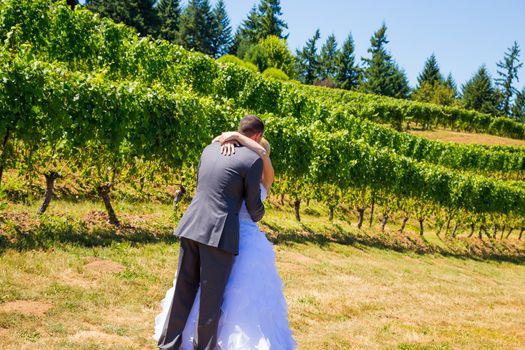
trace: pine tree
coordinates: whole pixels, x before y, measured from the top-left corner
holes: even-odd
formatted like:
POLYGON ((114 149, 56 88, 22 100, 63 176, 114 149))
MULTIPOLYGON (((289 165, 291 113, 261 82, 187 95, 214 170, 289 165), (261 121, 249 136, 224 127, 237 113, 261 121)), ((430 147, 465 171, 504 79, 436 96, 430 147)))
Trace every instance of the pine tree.
POLYGON ((453 91, 453 97, 456 98, 457 98, 458 94, 457 84, 453 78, 451 73, 449 73, 445 82, 445 85, 453 91))
POLYGON ((454 90, 446 83, 441 73, 434 52, 433 54, 426 60, 422 71, 417 78, 418 82, 416 89, 412 93, 411 98, 418 101, 430 102, 435 104, 450 105, 454 99, 450 96, 454 94, 454 90))
POLYGON ((347 38, 343 44, 341 49, 337 57, 336 77, 335 77, 339 87, 348 90, 357 88, 359 84, 360 76, 359 69, 355 63, 354 46, 353 36, 350 33, 347 38))
POLYGON ((498 108, 499 100, 497 92, 492 85, 491 78, 485 66, 481 66, 474 76, 462 87, 462 101, 465 108, 478 110, 478 111, 495 115, 499 114, 498 108))
POLYGON ((515 100, 511 110, 511 115, 517 120, 523 123, 525 123, 525 86, 522 90, 517 92, 515 100))
POLYGON ((258 40, 263 39, 270 35, 274 35, 282 39, 286 39, 289 35, 284 35, 284 31, 288 28, 287 24, 281 19, 282 13, 280 2, 280 0, 262 0, 258 7, 259 15, 259 25, 257 29, 257 34, 258 40))
POLYGON ((250 47, 257 44, 260 40, 265 38, 270 35, 276 36, 282 39, 286 39, 288 35, 284 35, 284 31, 288 28, 287 24, 280 17, 282 14, 280 0, 262 0, 258 6, 254 5, 246 18, 237 29, 232 47, 231 52, 242 58, 244 58, 250 47))
POLYGON ((250 46, 255 45, 259 40, 257 31, 260 26, 260 18, 255 4, 250 11, 247 17, 241 24, 238 28, 235 35, 233 44, 229 52, 235 54, 243 59, 250 46))
POLYGON ((161 22, 159 33, 159 37, 168 41, 175 42, 177 36, 177 32, 179 28, 180 15, 181 15, 180 0, 160 0, 157 7, 157 12, 161 22))
POLYGON ((418 86, 421 86, 425 82, 432 84, 432 85, 436 83, 440 83, 444 81, 443 77, 440 72, 436 57, 433 52, 432 54, 426 61, 423 70, 418 77, 418 86))
POLYGON ((212 49, 212 55, 217 58, 229 52, 232 44, 232 30, 230 25, 230 21, 225 7, 224 0, 219 0, 216 4, 212 12, 213 22, 212 49))
POLYGON ((156 35, 159 28, 160 21, 155 8, 154 7, 156 0, 87 0, 85 3, 88 9, 99 14, 104 17, 108 17, 117 22, 120 22, 135 28, 140 35, 156 35))
POLYGON ((501 69, 496 71, 500 78, 495 79, 496 85, 501 88, 503 98, 502 105, 502 110, 505 115, 510 115, 511 102, 512 96, 518 91, 513 85, 513 80, 519 81, 518 76, 518 69, 522 67, 524 63, 519 63, 519 56, 520 50, 517 42, 514 42, 512 47, 508 49, 504 56, 504 60, 497 63, 497 67, 501 69))
POLYGON ((322 47, 319 62, 319 78, 322 80, 328 80, 335 81, 335 77, 337 72, 337 57, 339 53, 337 46, 337 42, 334 34, 331 34, 327 39, 325 43, 322 47))
POLYGON ((387 82, 388 73, 390 69, 391 56, 387 52, 384 46, 388 43, 386 36, 386 26, 383 24, 379 30, 375 32, 371 39, 371 47, 367 50, 371 55, 371 59, 364 58, 362 59, 367 67, 364 73, 365 81, 362 87, 365 92, 386 95, 391 95, 387 82))
POLYGON ((371 47, 367 50, 371 54, 371 58, 363 58, 366 68, 364 75, 365 81, 361 86, 364 92, 394 97, 407 97, 410 90, 408 85, 408 81, 405 74, 393 60, 391 56, 388 52, 385 47, 388 42, 386 35, 387 26, 383 24, 378 31, 375 32, 371 39, 371 47))
POLYGON ((213 18, 208 0, 190 0, 187 6, 184 10, 181 16, 180 27, 177 40, 179 44, 183 46, 187 49, 192 49, 209 55, 213 55, 213 26, 214 28, 213 18))
POLYGON ((410 88, 408 79, 405 71, 399 67, 396 63, 392 63, 391 66, 390 78, 391 94, 390 96, 397 98, 403 99, 407 99, 411 91, 410 88))
POLYGON ((296 60, 298 76, 301 82, 308 84, 312 84, 319 76, 319 58, 316 45, 320 37, 320 32, 318 28, 313 37, 309 39, 304 47, 300 50, 296 50, 296 60))

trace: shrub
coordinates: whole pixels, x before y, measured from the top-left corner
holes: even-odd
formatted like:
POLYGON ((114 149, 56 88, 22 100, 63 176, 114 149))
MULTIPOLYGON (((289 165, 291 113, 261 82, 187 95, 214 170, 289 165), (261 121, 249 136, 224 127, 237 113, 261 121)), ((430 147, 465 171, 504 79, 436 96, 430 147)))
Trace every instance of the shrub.
POLYGON ((270 78, 283 81, 288 81, 289 79, 288 75, 281 70, 276 68, 271 67, 267 69, 262 73, 265 78, 270 78))
POLYGON ((227 54, 228 55, 224 55, 218 59, 217 60, 218 62, 225 63, 230 63, 235 64, 255 72, 258 72, 258 67, 253 64, 249 62, 244 61, 241 59, 233 55, 227 54))

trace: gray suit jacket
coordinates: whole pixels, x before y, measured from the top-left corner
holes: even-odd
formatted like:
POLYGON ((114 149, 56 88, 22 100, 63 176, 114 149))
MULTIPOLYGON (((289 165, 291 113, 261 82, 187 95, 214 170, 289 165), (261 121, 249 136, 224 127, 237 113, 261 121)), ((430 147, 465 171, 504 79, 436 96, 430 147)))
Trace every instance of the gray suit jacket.
POLYGON ((238 254, 239 240, 239 220, 238 215, 243 199, 246 203, 247 210, 254 221, 258 221, 264 216, 264 208, 260 196, 260 184, 262 173, 262 160, 256 153, 245 147, 237 147, 234 156, 223 156, 220 152, 220 143, 212 143, 206 147, 202 153, 199 164, 196 194, 175 230, 175 235, 196 241, 203 244, 215 247, 233 254, 238 254))

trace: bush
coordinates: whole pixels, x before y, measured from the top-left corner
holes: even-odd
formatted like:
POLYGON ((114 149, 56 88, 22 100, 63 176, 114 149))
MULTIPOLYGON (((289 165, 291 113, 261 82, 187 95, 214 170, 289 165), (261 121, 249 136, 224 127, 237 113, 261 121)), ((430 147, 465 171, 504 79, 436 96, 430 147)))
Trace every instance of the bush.
POLYGON ((289 77, 294 78, 296 74, 294 66, 294 57, 288 47, 286 40, 285 40, 273 35, 270 35, 263 39, 262 39, 257 43, 248 48, 245 54, 244 59, 255 64, 259 69, 262 72, 271 67, 279 69, 285 73, 289 77))
POLYGON ((281 70, 276 68, 271 67, 267 69, 262 73, 265 78, 269 78, 284 81, 288 81, 289 79, 288 75, 281 70))
POLYGON ((254 72, 259 72, 258 67, 254 64, 250 62, 242 61, 243 63, 243 67, 248 69, 254 72))
POLYGON ((217 62, 226 63, 232 63, 243 66, 243 60, 235 56, 230 54, 226 54, 217 59, 217 62))
POLYGON ((228 55, 224 55, 218 59, 217 60, 218 62, 225 63, 230 63, 235 64, 255 72, 258 72, 258 67, 253 64, 249 62, 244 61, 241 59, 233 55, 227 54, 228 55))

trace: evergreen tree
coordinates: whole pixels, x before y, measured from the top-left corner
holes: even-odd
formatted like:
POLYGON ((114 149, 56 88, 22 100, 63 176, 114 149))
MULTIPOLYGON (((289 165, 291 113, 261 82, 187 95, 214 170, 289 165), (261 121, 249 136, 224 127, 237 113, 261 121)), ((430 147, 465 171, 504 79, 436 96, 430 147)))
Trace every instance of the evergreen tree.
POLYGON ((254 45, 259 41, 258 34, 258 29, 260 25, 260 18, 255 4, 250 11, 247 17, 241 24, 238 28, 235 35, 233 44, 231 48, 230 53, 238 54, 236 55, 243 59, 250 46, 254 45))
POLYGON ((281 19, 282 13, 280 2, 280 0, 262 0, 258 7, 259 13, 259 25, 257 29, 257 36, 259 40, 265 38, 270 35, 276 36, 282 39, 288 38, 288 35, 284 35, 284 31, 288 28, 287 24, 281 19))
POLYGON ((187 49, 191 49, 210 55, 214 54, 213 50, 214 22, 210 6, 208 0, 190 0, 187 6, 184 10, 181 16, 180 27, 177 40, 179 44, 183 46, 187 49))
POLYGON ((347 38, 343 44, 341 50, 337 56, 337 60, 336 75, 335 77, 339 87, 348 90, 357 88, 359 84, 360 76, 359 69, 355 63, 354 46, 353 36, 350 33, 347 38))
POLYGON ((416 88, 412 93, 412 99, 419 101, 427 102, 444 105, 452 105, 454 90, 445 81, 441 73, 434 53, 432 55, 426 60, 422 71, 418 77, 418 84, 416 88))
POLYGON ((458 97, 458 92, 457 85, 454 79, 453 78, 451 73, 449 73, 446 80, 445 81, 445 86, 449 88, 453 91, 453 97, 456 98, 458 97))
POLYGON ((386 95, 390 95, 391 93, 387 84, 388 71, 390 70, 390 64, 391 58, 384 46, 388 43, 386 36, 386 26, 383 24, 379 30, 375 32, 371 39, 371 47, 367 50, 371 55, 371 59, 363 58, 362 60, 367 67, 364 73, 365 81, 362 87, 365 92, 386 95))
POLYGON ((319 58, 316 45, 320 37, 320 32, 318 28, 313 37, 309 39, 304 47, 300 50, 296 50, 296 58, 297 70, 298 76, 300 81, 307 84, 311 84, 318 78, 319 72, 319 58))
POLYGON ((388 42, 386 35, 387 26, 383 24, 378 31, 375 32, 371 39, 371 47, 367 50, 371 54, 371 58, 363 58, 366 68, 364 75, 365 80, 362 86, 363 91, 370 93, 394 97, 400 97, 404 98, 408 96, 409 90, 408 81, 405 72, 401 70, 393 60, 391 56, 388 52, 385 47, 388 42))
POLYGON ((101 16, 110 18, 117 22, 120 22, 135 28, 140 35, 156 35, 159 28, 160 21, 155 8, 154 7, 156 0, 86 0, 86 5, 91 11, 99 13, 101 16))
POLYGON ((161 23, 159 33, 159 37, 168 41, 175 42, 177 36, 177 32, 179 28, 180 15, 181 15, 180 0, 160 0, 157 6, 157 12, 161 23))
POLYGON ((523 123, 525 123, 525 86, 522 90, 517 92, 515 100, 511 110, 511 115, 517 120, 523 123))
POLYGON ((478 110, 478 111, 495 115, 499 115, 498 107, 499 103, 499 99, 497 91, 492 85, 491 78, 485 66, 481 66, 474 76, 462 87, 462 101, 465 108, 478 110))
POLYGON ((410 88, 408 79, 405 71, 399 67, 396 63, 392 62, 391 67, 389 81, 387 81, 391 87, 392 94, 388 96, 391 96, 397 98, 403 99, 407 99, 411 91, 410 88))
POLYGON ((418 77, 418 86, 421 86, 425 82, 432 84, 432 85, 437 82, 440 83, 444 81, 443 77, 440 72, 436 57, 433 52, 432 54, 426 61, 423 70, 418 77))
POLYGON ((229 52, 232 44, 232 30, 230 25, 230 21, 225 7, 224 0, 219 0, 216 4, 212 12, 213 22, 212 49, 212 53, 215 58, 219 57, 229 52))
POLYGON ((265 38, 270 35, 276 36, 282 39, 289 35, 284 35, 284 31, 288 28, 286 23, 280 17, 282 13, 280 4, 280 0, 262 0, 258 6, 254 5, 250 11, 247 17, 241 24, 237 30, 231 52, 236 53, 239 57, 244 58, 250 47, 257 44, 260 40, 265 38))
POLYGON ((514 42, 512 47, 508 49, 504 56, 504 60, 497 63, 497 67, 501 69, 496 71, 500 78, 495 79, 496 85, 501 88, 503 100, 502 103, 502 110, 505 115, 510 115, 511 100, 513 95, 517 92, 516 88, 512 85, 514 80, 519 81, 518 76, 518 69, 522 67, 524 63, 519 63, 519 56, 520 50, 517 42, 514 42))
POLYGON ((337 57, 339 53, 337 46, 337 42, 334 34, 331 34, 327 39, 324 45, 322 46, 319 61, 319 78, 322 80, 328 80, 335 81, 335 77, 337 72, 337 57))

